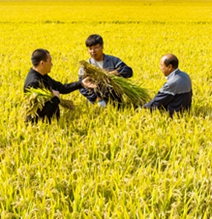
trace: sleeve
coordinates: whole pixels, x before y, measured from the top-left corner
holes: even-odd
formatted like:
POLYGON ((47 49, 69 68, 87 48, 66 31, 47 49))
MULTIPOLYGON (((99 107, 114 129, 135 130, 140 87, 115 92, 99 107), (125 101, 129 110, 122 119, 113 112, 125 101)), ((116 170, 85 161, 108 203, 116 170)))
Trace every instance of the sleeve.
POLYGON ((67 94, 74 91, 82 88, 82 86, 81 81, 74 82, 63 84, 60 82, 56 81, 52 79, 51 78, 52 82, 52 85, 53 83, 52 89, 59 91, 62 94, 67 94))
POLYGON ((166 94, 168 94, 173 95, 173 96, 177 94, 177 90, 176 87, 177 87, 175 83, 165 83, 162 88, 161 88, 159 92, 166 94))
MULTIPOLYGON (((79 89, 80 93, 84 96, 91 102, 92 102, 92 103, 96 101, 97 95, 94 91, 94 90, 90 88, 88 89, 83 87, 79 89)), ((79 72, 79 81, 81 84, 82 78, 82 69, 80 69, 79 72)))
POLYGON ((133 76, 133 72, 132 68, 126 65, 121 59, 117 58, 116 57, 115 64, 115 69, 118 71, 119 75, 125 78, 129 78, 133 76))
POLYGON ((164 107, 165 109, 168 104, 174 97, 173 95, 165 93, 161 93, 160 90, 157 95, 149 102, 143 105, 145 106, 142 107, 147 108, 154 109, 158 108, 159 109, 164 107))

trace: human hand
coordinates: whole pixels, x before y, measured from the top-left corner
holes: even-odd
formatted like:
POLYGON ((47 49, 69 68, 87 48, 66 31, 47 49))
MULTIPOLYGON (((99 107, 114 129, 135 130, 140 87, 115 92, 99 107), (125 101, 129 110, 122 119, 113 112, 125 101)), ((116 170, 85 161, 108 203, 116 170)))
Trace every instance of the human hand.
POLYGON ((87 77, 82 80, 82 84, 84 87, 93 88, 93 89, 98 87, 97 86, 93 81, 92 83, 92 80, 88 77, 87 77))
POLYGON ((60 98, 60 94, 59 91, 53 90, 52 89, 52 93, 53 95, 58 97, 59 98, 60 98))
POLYGON ((108 72, 110 74, 112 74, 118 76, 119 74, 117 70, 112 71, 108 72))
POLYGON ((105 103, 104 99, 98 101, 98 105, 103 108, 106 107, 106 101, 105 103))

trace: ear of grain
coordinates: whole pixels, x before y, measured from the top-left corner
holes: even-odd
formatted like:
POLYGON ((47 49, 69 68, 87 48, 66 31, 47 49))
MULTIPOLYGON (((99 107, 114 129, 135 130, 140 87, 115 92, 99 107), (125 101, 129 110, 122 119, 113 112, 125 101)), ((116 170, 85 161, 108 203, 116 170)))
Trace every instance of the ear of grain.
POLYGON ((93 82, 97 84, 98 85, 95 91, 97 91, 104 96, 104 93, 107 91, 111 92, 115 91, 115 94, 120 97, 125 101, 131 103, 135 105, 141 106, 142 105, 150 99, 147 89, 143 88, 142 87, 135 84, 129 79, 128 79, 121 77, 116 76, 112 74, 109 74, 106 70, 102 69, 99 68, 83 60, 79 62, 84 71, 84 73, 83 77, 85 77, 89 76, 93 82))
MULTIPOLYGON (((25 113, 27 116, 30 115, 33 117, 37 116, 37 111, 42 109, 45 103, 45 102, 49 101, 54 97, 52 93, 47 89, 43 88, 36 88, 38 89, 32 88, 28 88, 26 93, 25 94, 25 101, 24 105, 25 113)), ((58 104, 64 108, 71 110, 74 110, 74 105, 73 101, 65 99, 60 98, 60 104, 58 104)))

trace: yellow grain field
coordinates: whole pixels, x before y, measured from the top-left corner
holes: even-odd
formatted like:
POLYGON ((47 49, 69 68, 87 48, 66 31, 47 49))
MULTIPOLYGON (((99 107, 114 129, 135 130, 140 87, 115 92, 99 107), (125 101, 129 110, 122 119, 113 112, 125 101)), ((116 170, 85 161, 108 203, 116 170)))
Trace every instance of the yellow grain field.
POLYGON ((212 57, 212 1, 159 1, 155 0, 119 1, 67 1, 4 1, 0 2, 0 92, 1 96, 0 123, 0 218, 7 219, 82 218, 80 219, 109 218, 131 219, 138 218, 168 218, 179 219, 202 218, 207 219, 212 217, 212 139, 211 135, 212 107, 212 57), (61 120, 50 125, 39 123, 35 126, 25 126, 23 107, 23 83, 31 65, 30 58, 32 51, 38 48, 48 49, 52 56, 54 65, 50 74, 55 79, 64 82, 78 81, 79 61, 89 58, 84 42, 88 35, 94 33, 101 34, 104 40, 104 52, 119 57, 134 69, 133 81, 148 89, 152 98, 166 81, 158 66, 161 56, 167 53, 174 53, 180 60, 180 69, 190 74, 193 85, 193 102, 191 114, 170 119, 167 114, 156 111, 152 113, 142 109, 136 110, 130 107, 117 112, 110 104, 104 109, 87 105, 84 97, 77 91, 63 96, 74 101, 76 109, 72 112, 61 109, 61 120))

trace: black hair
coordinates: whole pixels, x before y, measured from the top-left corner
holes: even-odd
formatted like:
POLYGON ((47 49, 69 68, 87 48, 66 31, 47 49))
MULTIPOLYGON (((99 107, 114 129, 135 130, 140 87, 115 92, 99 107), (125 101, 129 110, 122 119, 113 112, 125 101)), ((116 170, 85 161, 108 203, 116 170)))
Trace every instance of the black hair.
POLYGON ((31 59, 33 66, 36 66, 34 67, 38 66, 39 62, 42 61, 47 61, 48 56, 49 52, 48 50, 42 49, 36 49, 32 54, 31 59))
POLYGON ((164 61, 164 63, 167 67, 170 63, 174 69, 178 68, 179 61, 177 57, 175 55, 171 54, 167 55, 167 56, 164 61))
POLYGON ((90 47, 98 44, 103 45, 103 39, 100 35, 96 34, 93 34, 91 35, 87 38, 85 42, 86 46, 86 47, 90 47))

